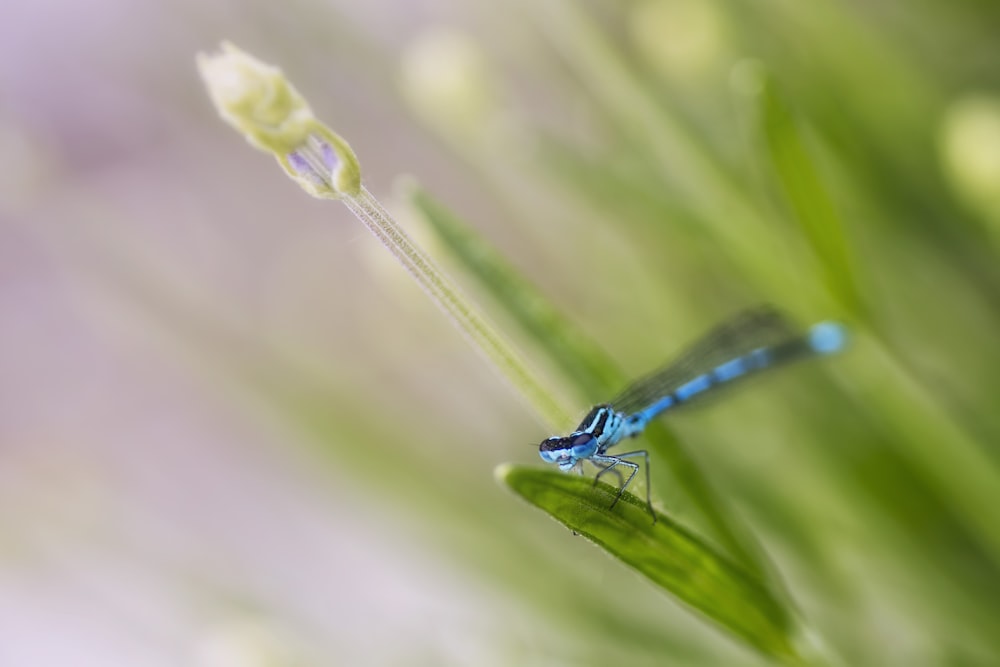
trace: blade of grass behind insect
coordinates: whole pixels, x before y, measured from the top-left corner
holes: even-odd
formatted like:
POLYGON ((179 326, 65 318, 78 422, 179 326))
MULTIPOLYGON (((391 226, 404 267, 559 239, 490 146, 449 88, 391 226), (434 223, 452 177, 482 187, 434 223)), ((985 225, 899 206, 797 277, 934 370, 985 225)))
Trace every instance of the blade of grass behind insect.
POLYGON ((773 172, 793 213, 792 218, 798 225, 822 267, 827 288, 852 315, 860 318, 864 308, 843 223, 810 155, 806 140, 793 114, 770 78, 766 76, 759 98, 762 132, 766 142, 766 153, 770 160, 773 172))

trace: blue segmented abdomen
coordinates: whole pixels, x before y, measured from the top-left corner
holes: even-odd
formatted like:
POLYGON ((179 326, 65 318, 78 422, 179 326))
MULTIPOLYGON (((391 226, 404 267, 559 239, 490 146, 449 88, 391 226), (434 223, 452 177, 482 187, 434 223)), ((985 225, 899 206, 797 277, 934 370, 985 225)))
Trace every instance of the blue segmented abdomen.
POLYGON ((652 419, 666 410, 677 407, 705 394, 713 389, 769 367, 801 356, 833 354, 843 348, 847 339, 846 329, 836 322, 821 322, 811 327, 805 335, 770 347, 761 347, 726 361, 703 373, 697 375, 679 385, 671 392, 661 397, 637 412, 634 420, 636 433, 652 419))
POLYGON ((742 377, 752 372, 764 369, 771 364, 771 354, 767 348, 759 348, 747 354, 730 360, 721 364, 710 371, 697 376, 680 386, 671 394, 658 401, 643 411, 652 417, 666 409, 685 403, 707 392, 711 389, 742 377))

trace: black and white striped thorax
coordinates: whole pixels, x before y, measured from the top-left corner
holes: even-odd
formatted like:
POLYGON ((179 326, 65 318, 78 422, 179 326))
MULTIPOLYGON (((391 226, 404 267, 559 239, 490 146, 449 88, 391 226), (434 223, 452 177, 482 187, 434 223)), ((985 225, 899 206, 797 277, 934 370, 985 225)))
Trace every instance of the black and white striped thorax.
POLYGON ((621 412, 615 410, 611 405, 603 404, 593 407, 586 417, 580 423, 573 435, 588 433, 594 437, 598 444, 597 453, 602 454, 609 448, 624 438, 634 434, 629 427, 629 418, 621 412))

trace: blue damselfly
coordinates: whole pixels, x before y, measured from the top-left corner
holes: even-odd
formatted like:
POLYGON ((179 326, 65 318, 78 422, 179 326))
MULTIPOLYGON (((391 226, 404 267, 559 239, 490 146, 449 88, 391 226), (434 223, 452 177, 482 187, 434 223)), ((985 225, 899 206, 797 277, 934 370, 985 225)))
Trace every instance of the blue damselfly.
POLYGON ((639 470, 639 464, 626 459, 642 457, 645 461, 647 505, 655 520, 650 497, 649 472, 649 455, 645 449, 609 455, 608 450, 623 440, 640 434, 654 418, 666 412, 689 405, 765 370, 799 359, 835 353, 844 347, 847 337, 845 328, 839 323, 826 321, 814 325, 804 332, 796 331, 782 315, 771 307, 760 307, 744 312, 713 330, 666 366, 635 382, 611 402, 594 406, 572 434, 547 438, 539 445, 540 457, 547 462, 557 464, 565 472, 570 471, 588 461, 598 467, 595 483, 605 474, 623 467, 631 470, 620 486, 611 507, 615 505, 639 470))

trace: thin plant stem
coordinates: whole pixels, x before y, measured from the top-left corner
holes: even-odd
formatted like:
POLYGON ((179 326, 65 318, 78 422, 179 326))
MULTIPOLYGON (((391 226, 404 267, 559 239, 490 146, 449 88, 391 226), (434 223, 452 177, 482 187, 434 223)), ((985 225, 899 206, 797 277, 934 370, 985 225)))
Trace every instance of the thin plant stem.
POLYGON ((357 195, 344 197, 342 201, 348 208, 380 241, 469 339, 518 390, 552 428, 563 427, 571 418, 550 392, 541 386, 523 360, 500 334, 457 288, 411 240, 369 190, 362 186, 357 195))

